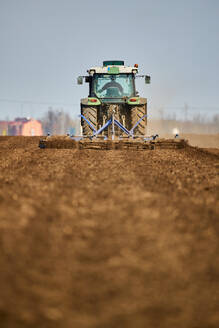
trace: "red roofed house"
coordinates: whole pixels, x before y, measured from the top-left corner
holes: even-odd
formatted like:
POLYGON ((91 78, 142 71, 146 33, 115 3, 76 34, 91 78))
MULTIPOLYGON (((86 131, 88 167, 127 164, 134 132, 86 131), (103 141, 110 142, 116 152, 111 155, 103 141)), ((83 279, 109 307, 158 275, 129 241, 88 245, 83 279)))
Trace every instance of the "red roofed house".
POLYGON ((11 122, 9 124, 9 135, 19 136, 39 136, 43 135, 42 123, 36 120, 23 118, 18 118, 11 122))
POLYGON ((23 136, 41 136, 43 135, 43 131, 41 122, 38 121, 33 119, 21 118, 17 118, 13 121, 8 122, 4 121, 0 121, 0 135, 23 136))

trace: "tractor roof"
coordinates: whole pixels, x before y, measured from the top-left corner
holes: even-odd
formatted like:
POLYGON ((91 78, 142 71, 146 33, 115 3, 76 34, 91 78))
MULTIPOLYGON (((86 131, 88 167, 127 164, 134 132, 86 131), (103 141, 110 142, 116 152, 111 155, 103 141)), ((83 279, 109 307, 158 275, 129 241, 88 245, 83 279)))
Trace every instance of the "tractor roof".
POLYGON ((138 73, 138 65, 132 66, 126 66, 124 65, 124 61, 116 60, 112 60, 110 61, 104 61, 102 67, 91 67, 87 72, 90 74, 88 75, 93 75, 94 73, 105 74, 115 74, 130 73, 134 73, 134 74, 138 73))

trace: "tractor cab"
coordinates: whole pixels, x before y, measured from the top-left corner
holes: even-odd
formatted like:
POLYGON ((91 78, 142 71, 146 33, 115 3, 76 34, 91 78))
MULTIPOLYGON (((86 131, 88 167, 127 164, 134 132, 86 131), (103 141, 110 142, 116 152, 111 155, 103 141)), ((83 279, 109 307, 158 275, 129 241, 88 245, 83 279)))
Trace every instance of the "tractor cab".
MULTIPOLYGON (((89 83, 89 97, 96 98, 103 103, 117 103, 126 102, 129 98, 133 97, 137 97, 137 94, 135 86, 135 78, 138 71, 138 65, 136 64, 132 67, 124 65, 124 61, 120 61, 104 61, 102 67, 92 67, 87 71, 89 75, 85 77, 85 81, 89 83)), ((78 77, 78 84, 83 84, 83 77, 78 77)), ((150 83, 150 78, 148 75, 146 83, 150 83)))
POLYGON ((91 96, 101 99, 101 101, 106 102, 112 100, 123 100, 136 95, 135 86, 135 81, 134 74, 130 73, 123 73, 121 74, 94 74, 92 78, 91 85, 91 96))

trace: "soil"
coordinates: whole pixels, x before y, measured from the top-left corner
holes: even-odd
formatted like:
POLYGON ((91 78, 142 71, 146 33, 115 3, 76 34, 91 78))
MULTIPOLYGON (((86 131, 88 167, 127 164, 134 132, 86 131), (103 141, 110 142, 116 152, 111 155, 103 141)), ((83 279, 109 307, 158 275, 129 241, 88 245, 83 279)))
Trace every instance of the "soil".
POLYGON ((141 328, 145 327, 168 328, 219 328, 219 150, 208 151, 192 147, 176 150, 147 150, 143 151, 113 150, 108 151, 65 149, 38 149, 39 137, 0 137, 0 327, 24 328, 28 327, 47 328, 66 327, 94 328, 128 327, 141 328))
MULTIPOLYGON (((180 137, 185 139, 189 141, 190 145, 205 148, 210 148, 208 147, 214 148, 218 148, 219 150, 219 133, 217 134, 180 134, 180 137)), ((170 135, 169 136, 170 138, 170 135)))

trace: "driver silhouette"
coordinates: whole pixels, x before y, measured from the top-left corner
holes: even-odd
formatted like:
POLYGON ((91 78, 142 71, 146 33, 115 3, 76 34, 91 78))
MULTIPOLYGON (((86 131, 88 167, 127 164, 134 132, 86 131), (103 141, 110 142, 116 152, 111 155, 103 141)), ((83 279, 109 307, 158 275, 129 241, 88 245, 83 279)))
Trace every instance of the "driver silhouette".
POLYGON ((123 89, 121 85, 117 82, 113 80, 112 81, 105 84, 99 91, 100 92, 101 92, 109 88, 118 88, 121 94, 123 93, 123 89))

